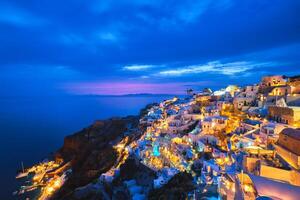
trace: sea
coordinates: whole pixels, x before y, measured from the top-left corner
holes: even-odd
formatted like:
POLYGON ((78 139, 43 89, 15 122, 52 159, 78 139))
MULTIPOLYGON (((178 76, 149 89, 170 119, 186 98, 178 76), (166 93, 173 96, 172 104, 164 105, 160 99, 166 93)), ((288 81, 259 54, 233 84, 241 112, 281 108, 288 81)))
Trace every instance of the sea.
POLYGON ((17 170, 21 170, 21 163, 28 167, 46 158, 62 146, 64 137, 80 130, 88 126, 98 119, 104 119, 117 116, 138 115, 140 110, 148 104, 153 103, 172 98, 175 95, 130 95, 126 96, 72 96, 38 97, 0 97, 0 186, 0 200, 19 199, 12 195, 19 184, 15 178, 17 170))

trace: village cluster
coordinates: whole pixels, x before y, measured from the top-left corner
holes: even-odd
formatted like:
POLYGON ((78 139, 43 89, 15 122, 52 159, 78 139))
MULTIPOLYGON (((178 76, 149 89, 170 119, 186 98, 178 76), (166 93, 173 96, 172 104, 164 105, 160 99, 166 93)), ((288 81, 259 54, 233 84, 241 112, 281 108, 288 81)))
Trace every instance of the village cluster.
MULTIPOLYGON (((216 186, 219 194, 223 199, 255 199, 262 196, 278 199, 297 199, 300 195, 300 90, 300 76, 291 77, 279 76, 265 76, 259 84, 240 87, 232 85, 223 90, 212 92, 208 87, 199 93, 195 93, 191 90, 188 91, 189 97, 184 99, 174 98, 163 102, 150 108, 147 115, 141 119, 139 123, 147 125, 147 130, 131 150, 141 161, 145 165, 156 171, 158 178, 153 181, 153 188, 160 188, 170 180, 176 173, 186 171, 193 175, 195 184, 200 186, 207 185, 216 186)), ((202 195, 196 190, 188 194, 196 200, 198 195, 202 195)))
MULTIPOLYGON (((169 182, 172 177, 181 172, 186 172, 192 175, 195 189, 188 194, 189 199, 200 199, 205 193, 209 192, 221 199, 241 199, 250 200, 261 199, 290 200, 299 199, 300 193, 300 76, 289 77, 279 76, 264 76, 260 83, 243 87, 232 85, 215 92, 208 88, 196 93, 190 89, 187 96, 183 98, 175 97, 149 107, 145 115, 141 116, 139 124, 146 129, 139 138, 129 143, 129 136, 133 130, 124 133, 124 138, 113 146, 118 155, 115 165, 109 170, 101 175, 97 181, 77 190, 92 188, 98 191, 103 189, 103 183, 111 183, 120 173, 120 166, 125 163, 129 156, 134 157, 137 162, 156 173, 155 179, 150 179, 150 187, 140 186, 135 179, 123 181, 132 200, 146 199, 150 189, 159 189, 169 182)), ((67 178, 67 174, 71 173, 70 162, 59 164, 49 161, 33 167, 22 173, 18 176, 23 177, 34 171, 33 184, 20 190, 21 193, 42 187, 39 199, 49 199, 55 191, 61 187, 67 178)), ((144 182, 148 182, 145 174, 144 182)))

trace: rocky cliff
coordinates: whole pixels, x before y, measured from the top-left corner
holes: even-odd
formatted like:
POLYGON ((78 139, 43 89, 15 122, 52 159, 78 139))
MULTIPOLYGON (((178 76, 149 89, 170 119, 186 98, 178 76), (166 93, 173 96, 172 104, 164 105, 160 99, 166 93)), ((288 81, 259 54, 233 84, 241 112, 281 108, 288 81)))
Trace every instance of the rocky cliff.
POLYGON ((55 155, 56 159, 62 159, 65 161, 71 161, 72 165, 72 173, 66 182, 58 192, 53 197, 53 199, 71 199, 74 189, 87 184, 98 178, 101 174, 109 170, 114 165, 117 160, 118 154, 112 146, 116 144, 126 136, 129 138, 128 143, 141 135, 142 128, 139 125, 139 116, 130 116, 123 118, 113 118, 106 120, 99 120, 90 126, 72 135, 68 136, 64 139, 64 143, 61 149, 59 149, 55 155))

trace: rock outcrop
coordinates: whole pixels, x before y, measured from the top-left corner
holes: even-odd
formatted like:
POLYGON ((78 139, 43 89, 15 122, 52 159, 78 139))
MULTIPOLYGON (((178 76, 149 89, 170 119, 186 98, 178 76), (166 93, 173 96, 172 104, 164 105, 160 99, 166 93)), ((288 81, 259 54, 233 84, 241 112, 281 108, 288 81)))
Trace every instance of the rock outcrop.
POLYGON ((76 133, 65 138, 63 147, 57 151, 56 156, 55 154, 56 159, 62 159, 65 161, 71 161, 72 165, 72 173, 60 190, 53 196, 53 199, 71 199, 73 193, 76 188, 86 185, 96 179, 103 173, 109 170, 115 163, 117 160, 118 152, 112 147, 125 137, 124 133, 128 133, 129 142, 138 137, 141 133, 141 129, 138 127, 139 123, 139 117, 130 116, 123 118, 113 118, 106 120, 97 121, 90 126, 76 133))

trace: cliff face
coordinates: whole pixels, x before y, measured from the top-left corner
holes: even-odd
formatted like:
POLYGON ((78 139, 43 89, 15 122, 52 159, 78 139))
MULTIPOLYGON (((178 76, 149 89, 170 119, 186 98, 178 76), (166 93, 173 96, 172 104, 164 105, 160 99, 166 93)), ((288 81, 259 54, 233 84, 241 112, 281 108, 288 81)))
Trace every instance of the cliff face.
POLYGON ((98 178, 103 173, 109 170, 114 165, 117 160, 118 153, 114 150, 113 146, 124 137, 124 133, 130 131, 129 140, 132 140, 140 135, 140 129, 138 129, 139 117, 131 117, 119 118, 114 118, 106 120, 97 121, 90 126, 76 133, 65 138, 63 147, 57 151, 56 156, 55 154, 56 159, 62 159, 65 161, 71 161, 72 165, 72 174, 60 190, 53 197, 53 199, 68 199, 74 190, 76 188, 87 184, 98 178))
POLYGON ((161 188, 152 190, 149 194, 148 197, 149 200, 165 199, 180 200, 187 199, 187 194, 188 192, 193 190, 194 189, 193 182, 193 177, 189 174, 185 172, 182 172, 177 174, 173 177, 171 179, 167 184, 162 187, 161 188))

